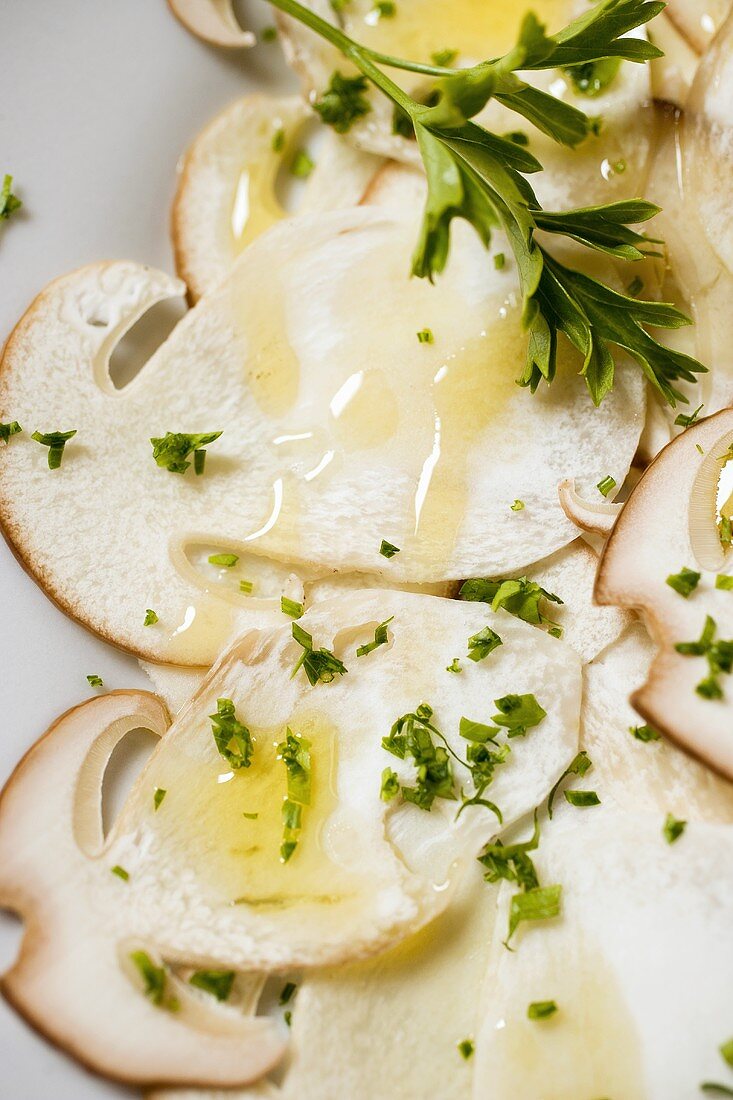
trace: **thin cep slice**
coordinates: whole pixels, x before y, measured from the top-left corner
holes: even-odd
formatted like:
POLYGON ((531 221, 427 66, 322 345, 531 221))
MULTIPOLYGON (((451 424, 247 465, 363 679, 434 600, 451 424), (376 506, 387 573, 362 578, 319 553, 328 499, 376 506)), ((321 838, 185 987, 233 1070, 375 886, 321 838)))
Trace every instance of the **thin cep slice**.
POLYGON ((380 795, 385 767, 404 788, 417 782, 413 763, 385 751, 380 743, 398 717, 432 700, 435 743, 465 759, 467 742, 459 735, 461 717, 489 724, 503 696, 532 694, 547 715, 511 741, 509 757, 498 765, 489 793, 508 826, 541 801, 576 751, 580 703, 580 661, 566 644, 502 613, 493 619, 504 644, 456 676, 446 666, 487 623, 483 607, 426 596, 381 592, 325 603, 301 620, 317 650, 328 646, 349 670, 329 684, 310 685, 302 667, 293 675, 302 648, 287 629, 245 635, 223 657, 159 744, 106 839, 100 821, 100 787, 109 755, 127 731, 141 726, 165 733, 165 709, 148 693, 113 693, 69 712, 29 753, 5 789, 0 804, 0 904, 23 915, 28 927, 18 961, 3 979, 3 992, 21 1012, 60 1045, 104 1074, 138 1082, 244 1084, 265 1072, 281 1054, 282 1042, 264 1019, 210 1019, 176 975, 176 967, 262 971, 333 964, 365 957, 398 943, 445 910, 475 856, 500 825, 485 805, 470 805, 457 819, 459 785, 473 794, 469 772, 455 760, 455 776, 428 812, 398 795, 387 803, 380 795), (160 972, 157 1003, 146 1002, 131 959, 142 950, 160 972), (309 783, 292 791, 282 743, 287 743, 309 783), (356 647, 369 644, 382 617, 389 619, 387 643, 357 657, 356 647), (285 795, 301 807, 296 817, 282 812, 285 795), (209 716, 223 716, 216 745, 209 716), (279 858, 282 843, 294 843, 287 860, 279 858), (180 1002, 180 1011, 170 1015, 172 996, 180 1002))
POLYGON ((618 362, 614 391, 594 409, 571 354, 561 355, 556 381, 533 396, 513 383, 526 346, 514 263, 497 270, 468 226, 456 226, 449 270, 436 286, 407 275, 416 227, 403 210, 362 208, 283 221, 245 250, 226 283, 196 306, 126 389, 114 389, 107 370, 111 349, 136 318, 155 301, 178 292, 180 285, 135 264, 97 264, 51 284, 16 327, 0 368, 0 415, 31 431, 76 430, 57 472, 47 469, 46 450, 20 434, 0 454, 0 520, 20 559, 54 600, 101 635, 145 658, 195 665, 211 664, 239 616, 277 612, 281 589, 244 594, 198 568, 186 554, 195 546, 214 544, 235 554, 328 570, 379 573, 401 583, 436 582, 472 576, 509 575, 571 542, 577 531, 559 506, 557 484, 572 475, 587 494, 607 475, 623 484, 643 425, 645 400, 642 376, 628 360, 618 362), (155 465, 149 440, 169 432, 224 432, 209 449, 204 476, 174 473, 155 465), (380 554, 382 539, 400 549, 389 559, 380 554), (158 614, 156 627, 144 626, 146 607, 158 614))

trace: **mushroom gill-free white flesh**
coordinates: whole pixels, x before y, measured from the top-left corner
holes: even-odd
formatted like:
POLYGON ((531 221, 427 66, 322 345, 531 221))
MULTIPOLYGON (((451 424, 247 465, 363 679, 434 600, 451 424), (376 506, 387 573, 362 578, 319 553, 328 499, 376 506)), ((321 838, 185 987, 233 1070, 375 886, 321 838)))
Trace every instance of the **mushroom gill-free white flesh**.
POLYGON ((212 45, 232 49, 239 49, 253 46, 256 41, 255 34, 241 27, 234 12, 233 0, 168 0, 169 5, 178 20, 193 34, 212 45))
MULTIPOLYGON (((108 1075, 137 1080, 237 1085, 257 1077, 278 1059, 283 1042, 262 1019, 236 1018, 237 1048, 222 1040, 224 1055, 209 1074, 202 1067, 213 1047, 202 1047, 180 1059, 180 1045, 190 1041, 188 999, 173 973, 161 1007, 146 1002, 130 962, 131 951, 144 950, 166 967, 270 972, 356 960, 393 946, 446 909, 481 846, 501 828, 492 810, 473 804, 456 819, 459 802, 438 798, 429 812, 399 798, 387 803, 380 796, 383 769, 391 766, 403 785, 415 784, 415 767, 381 748, 394 720, 433 698, 435 725, 462 760, 467 742, 459 736, 460 717, 490 722, 497 698, 532 693, 548 715, 523 738, 511 739, 509 758, 497 768, 490 792, 507 826, 543 799, 576 751, 580 703, 580 660, 567 644, 502 613, 490 618, 504 642, 482 662, 465 661, 460 676, 446 669, 488 621, 485 606, 397 592, 363 593, 321 605, 299 621, 318 647, 332 648, 349 670, 332 683, 310 685, 303 669, 292 675, 302 650, 289 631, 250 632, 225 653, 155 750, 106 839, 99 827, 100 788, 107 759, 125 731, 141 726, 165 733, 166 715, 162 705, 147 693, 115 693, 71 711, 36 745, 9 783, 0 803, 0 902, 23 915, 28 927, 18 961, 2 981, 10 1000, 54 1041, 108 1075), (276 748, 290 730, 310 756, 311 785, 294 854, 280 861, 287 770, 276 748), (237 719, 249 727, 254 745, 250 767, 219 755, 209 719, 230 699, 237 719), (387 644, 359 657, 356 648, 371 641, 382 617, 389 619, 387 644), (108 1042, 121 1014, 129 1024, 129 1045, 108 1042), (147 1027, 144 1056, 132 1057, 140 1027, 147 1027), (169 991, 181 1000, 181 1014, 165 1012, 169 991), (83 965, 73 945, 84 943, 83 965), (155 791, 167 792, 156 807, 155 791)), ((470 773, 455 760, 455 787, 472 793, 470 773)))
POLYGON ((4 419, 18 419, 28 432, 77 429, 58 470, 48 470, 46 450, 20 434, 0 454, 0 520, 18 556, 56 602, 102 636, 148 659, 209 666, 233 630, 271 622, 291 573, 307 580, 335 570, 386 575, 394 582, 429 583, 486 575, 511 575, 569 543, 577 533, 556 498, 558 482, 571 475, 587 493, 607 474, 623 483, 644 422, 645 386, 639 370, 621 355, 613 392, 594 409, 573 357, 561 355, 556 381, 533 395, 513 383, 524 352, 520 298, 513 262, 498 271, 468 226, 455 226, 450 269, 435 285, 408 277, 415 227, 403 209, 361 208, 282 221, 243 252, 226 282, 194 307, 129 385, 117 390, 108 375, 109 355, 121 336, 152 303, 180 292, 180 283, 129 262, 95 265, 50 284, 15 329, 0 366, 0 407, 4 419), (174 473, 155 465, 150 440, 169 432, 224 432, 209 448, 204 476, 174 473), (212 568, 204 548, 213 546, 238 556, 236 568, 212 568), (389 560, 379 553, 382 539, 401 549, 389 560), (158 613, 156 626, 144 626, 147 607, 158 613), (434 342, 417 338, 428 329, 434 342))

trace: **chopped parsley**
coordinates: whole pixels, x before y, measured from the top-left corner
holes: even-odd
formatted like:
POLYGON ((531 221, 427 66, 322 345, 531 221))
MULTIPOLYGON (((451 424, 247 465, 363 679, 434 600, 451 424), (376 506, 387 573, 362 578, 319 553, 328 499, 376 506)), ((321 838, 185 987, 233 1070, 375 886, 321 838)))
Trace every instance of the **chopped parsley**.
POLYGON ((595 791, 573 789, 564 791, 564 796, 567 802, 576 807, 589 807, 601 804, 601 800, 595 791))
POLYGON ((492 716, 492 720, 496 725, 507 729, 507 737, 511 738, 525 735, 528 729, 539 725, 544 719, 547 713, 538 702, 532 693, 519 695, 511 694, 494 700, 494 704, 499 709, 499 713, 492 716))
POLYGON ((77 429, 65 432, 60 432, 56 431, 52 432, 44 433, 37 431, 32 434, 31 438, 40 444, 49 448, 48 453, 48 465, 49 469, 58 469, 61 465, 65 446, 67 442, 77 434, 77 429))
POLYGON ((254 588, 254 582, 244 579, 239 581, 239 591, 244 594, 248 595, 252 593, 254 588))
POLYGON ((228 1000, 232 990, 236 973, 232 970, 202 970, 194 973, 189 979, 189 984, 215 997, 217 1001, 223 1002, 228 1000))
POLYGON ((320 682, 329 683, 333 681, 337 675, 344 675, 348 671, 344 664, 327 648, 314 649, 312 635, 299 626, 297 622, 292 622, 292 634, 295 641, 302 647, 303 651, 293 671, 291 678, 295 676, 302 666, 309 682, 313 686, 320 682))
POLYGON ((534 625, 547 625, 555 632, 561 632, 561 628, 543 610, 543 601, 547 601, 560 605, 564 604, 561 598, 524 577, 509 579, 476 579, 465 581, 460 590, 460 598, 468 601, 489 603, 494 612, 502 608, 517 618, 534 625))
POLYGON ((377 626, 374 633, 374 640, 358 647, 356 651, 356 656, 359 657, 369 654, 379 647, 388 643, 388 627, 395 617, 392 616, 377 626))
POLYGON ((259 812, 242 812, 242 816, 246 819, 251 820, 257 820, 259 816, 259 812))
POLYGON ((322 97, 313 104, 314 108, 325 124, 330 126, 339 134, 347 133, 356 121, 370 112, 371 108, 367 95, 369 84, 367 78, 362 75, 347 77, 337 71, 332 74, 330 82, 322 97))
POLYGON ((271 144, 272 151, 278 154, 282 152, 285 146, 286 139, 285 130, 280 126, 273 134, 271 144))
POLYGON ((721 590, 733 590, 733 576, 729 575, 721 574, 716 576, 715 588, 721 590))
POLYGON ((458 50, 447 48, 442 50, 436 51, 431 54, 431 60, 434 65, 438 67, 450 67, 456 59, 458 55, 458 50))
POLYGON ((493 727, 462 717, 459 726, 459 735, 468 742, 464 766, 469 769, 476 793, 471 798, 467 798, 461 789, 462 803, 456 817, 459 817, 466 807, 473 805, 480 805, 494 813, 501 824, 503 820, 502 814, 497 805, 483 797, 485 791, 493 780, 495 768, 505 762, 511 751, 507 744, 498 744, 496 738, 502 731, 497 727, 493 727))
POLYGON ((417 338, 420 344, 434 344, 434 335, 431 329, 425 328, 417 332, 417 338))
POLYGON ((680 426, 686 428, 690 426, 696 422, 704 405, 702 404, 690 414, 680 414, 675 418, 674 423, 676 426, 680 426))
POLYGON ((6 444, 8 443, 10 438, 14 435, 21 433, 23 430, 17 420, 5 423, 0 423, 0 440, 6 444))
POLYGON ((261 32, 261 41, 269 43, 274 42, 277 38, 277 28, 274 26, 266 26, 261 32))
POLYGON ((592 767, 592 762, 585 750, 581 750, 576 756, 551 789, 547 804, 548 816, 552 820, 553 812, 553 806, 556 794, 562 784, 566 778, 572 775, 578 776, 582 778, 592 767))
POLYGON ((191 464, 188 459, 193 453, 194 461, 194 470, 197 475, 203 474, 205 455, 204 448, 220 438, 223 431, 194 434, 166 432, 164 437, 150 437, 153 450, 153 458, 158 466, 174 473, 184 474, 191 464))
POLYGON ((660 740, 661 736, 659 732, 649 724, 629 727, 629 732, 638 740, 644 743, 660 740))
POLYGON ((621 59, 617 57, 608 57, 576 65, 562 67, 562 71, 569 77, 576 92, 587 97, 595 98, 603 92, 615 78, 620 67, 621 59))
POLYGON ((277 746, 278 757, 285 764, 287 776, 287 796, 282 805, 283 835, 280 851, 281 861, 288 862, 297 847, 302 826, 302 808, 311 804, 311 769, 310 740, 294 735, 289 726, 286 731, 286 739, 277 746))
POLYGON ((227 568, 233 568, 239 560, 239 555, 232 553, 219 553, 208 556, 208 561, 211 565, 227 568))
POLYGON ((16 211, 22 206, 22 202, 12 193, 13 176, 5 173, 0 191, 0 219, 7 220, 16 211))
POLYGON ((102 687, 104 686, 102 678, 96 674, 92 674, 86 676, 87 681, 91 687, 102 687))
POLYGON ((393 18, 396 14, 396 3, 392 0, 376 0, 373 10, 377 13, 380 18, 393 18))
POLYGON ((281 612, 291 618, 298 619, 304 614, 304 605, 285 596, 281 596, 281 612))
POLYGON ((400 788, 399 777, 391 768, 387 767, 383 769, 381 778, 380 797, 383 801, 388 802, 392 800, 399 792, 400 788))
POLYGON ((401 552, 399 548, 386 540, 382 539, 379 552, 385 558, 389 559, 401 552))
POLYGON ((505 267, 505 255, 502 251, 494 255, 494 268, 499 271, 505 267))
POLYGON ((290 1028, 292 1024, 292 1011, 288 1010, 284 1012, 283 1017, 285 1023, 288 1028, 290 1028))
POLYGON ((155 611, 151 609, 146 609, 143 625, 147 627, 148 626, 154 625, 159 622, 159 617, 155 611))
POLYGON ((167 793, 166 789, 156 787, 153 796, 154 809, 157 813, 157 811, 165 798, 167 793))
POLYGON ((537 849, 540 835, 537 812, 535 809, 533 832, 529 840, 506 845, 500 840, 486 844, 477 860, 485 868, 484 877, 487 882, 492 883, 502 880, 516 883, 522 891, 533 890, 539 886, 539 881, 535 867, 529 853, 537 849))
POLYGON ((534 921, 554 918, 560 914, 562 885, 557 884, 545 887, 536 887, 523 893, 516 893, 511 900, 508 936, 504 944, 507 946, 520 923, 527 921, 534 921))
POLYGON ((428 703, 418 705, 415 712, 410 712, 397 719, 391 728, 389 736, 382 738, 382 747, 388 752, 402 760, 411 759, 415 767, 415 786, 400 786, 402 798, 426 811, 430 811, 436 798, 455 800, 454 779, 448 751, 444 746, 435 744, 434 737, 444 740, 443 735, 431 721, 434 712, 428 703))
POLYGON ((545 1001, 530 1002, 527 1011, 527 1017, 531 1020, 537 1020, 546 1019, 554 1015, 558 1010, 558 1006, 554 1000, 549 1000, 545 1001))
POLYGON ((460 1041, 457 1045, 457 1049, 464 1060, 468 1060, 473 1056, 475 1048, 474 1041, 469 1038, 467 1038, 460 1041))
POLYGON ((460 674, 463 670, 460 663, 460 659, 458 657, 454 657, 450 665, 446 666, 446 671, 456 674, 460 674))
POLYGON ((278 1001, 279 1005, 283 1006, 289 1003, 296 991, 297 987, 295 983, 291 982, 287 982, 280 993, 278 1001))
POLYGON ((524 502, 516 498, 510 506, 511 510, 517 512, 524 510, 525 506, 524 502))
POLYGON ((165 968, 154 964, 147 952, 141 950, 137 950, 130 953, 129 958, 138 971, 144 983, 144 993, 152 1003, 158 1007, 163 1007, 171 1011, 177 1011, 180 1006, 176 998, 166 998, 166 992, 167 980, 165 968))
POLYGON ((723 693, 719 680, 720 674, 729 674, 733 668, 733 640, 715 639, 717 627, 715 621, 707 615, 699 640, 695 642, 680 642, 675 645, 675 650, 683 656, 706 656, 710 675, 698 683, 695 690, 702 697, 708 699, 722 699, 723 693))
POLYGON ((607 474, 597 485, 598 490, 604 498, 608 496, 611 491, 615 488, 617 483, 614 478, 607 474))
POLYGON ((497 648, 503 644, 501 637, 488 626, 468 639, 468 651, 467 655, 470 660, 478 662, 484 659, 497 648))
POLYGON ((217 702, 217 713, 209 716, 212 726, 212 731, 217 750, 233 770, 250 767, 254 748, 249 729, 236 718, 234 702, 230 699, 220 698, 217 702))
POLYGON ((701 574, 684 566, 679 573, 669 575, 666 579, 666 584, 672 588, 686 600, 697 587, 701 578, 701 574))
POLYGON ((671 844, 678 840, 685 830, 687 823, 685 820, 677 819, 670 813, 668 813, 665 820, 663 828, 663 834, 668 844, 671 844))
POLYGON ((294 155, 290 170, 292 175, 301 179, 307 179, 311 174, 315 166, 314 162, 306 150, 300 149, 294 155))
POLYGON ((125 882, 129 881, 130 876, 128 871, 120 865, 116 865, 111 868, 111 873, 113 874, 125 882))

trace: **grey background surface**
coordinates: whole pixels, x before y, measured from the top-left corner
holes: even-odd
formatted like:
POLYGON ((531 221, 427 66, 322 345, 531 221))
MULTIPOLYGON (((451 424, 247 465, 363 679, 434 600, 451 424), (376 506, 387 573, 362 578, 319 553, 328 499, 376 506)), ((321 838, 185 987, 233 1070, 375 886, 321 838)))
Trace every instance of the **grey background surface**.
MULTIPOLYGON (((277 45, 263 43, 248 51, 229 53, 215 50, 189 37, 159 0, 0 0, 0 174, 12 172, 25 209, 0 229, 0 345, 34 297, 49 280, 80 265, 101 259, 130 258, 173 270, 167 219, 181 153, 210 117, 247 89, 281 89, 288 82, 277 45)), ((97 672, 110 688, 150 686, 134 660, 110 648, 64 617, 27 577, 0 538, 0 783, 4 782, 19 758, 58 714, 90 695, 85 675, 97 672)), ((137 1095, 91 1077, 40 1039, 0 999, 0 1099, 5 1100, 88 1100, 137 1095)), ((10 965, 18 948, 20 926, 13 918, 0 913, 0 972, 10 965)), ((265 0, 249 0, 239 13, 256 27, 273 22, 265 0)))

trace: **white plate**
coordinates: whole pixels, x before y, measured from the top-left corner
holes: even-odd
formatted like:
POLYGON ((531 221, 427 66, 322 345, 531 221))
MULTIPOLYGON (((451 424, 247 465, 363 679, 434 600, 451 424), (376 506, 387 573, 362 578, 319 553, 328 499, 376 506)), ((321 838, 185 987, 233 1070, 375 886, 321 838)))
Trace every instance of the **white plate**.
MULTIPOLYGON (((236 53, 217 52, 189 37, 160 0, 0 0, 0 174, 13 173, 24 210, 0 228, 0 344, 35 296, 49 280, 82 264, 107 258, 130 258, 173 270, 167 224, 180 153, 209 118, 236 97, 254 88, 271 91, 294 87, 275 43, 236 53)), ((134 660, 112 649, 63 616, 25 574, 0 539, 0 782, 4 782, 19 758, 58 714, 90 696, 86 674, 100 674, 109 688, 150 686, 134 660)), ((130 1092, 89 1076, 39 1038, 0 1000, 0 1099, 9 1100, 80 1100, 131 1096, 130 1092)), ((19 939, 17 922, 0 914, 0 973, 12 963, 19 939)), ((242 13, 255 26, 273 22, 266 3, 250 0, 242 13)))

